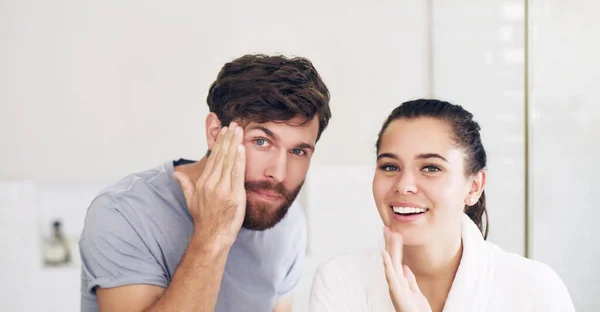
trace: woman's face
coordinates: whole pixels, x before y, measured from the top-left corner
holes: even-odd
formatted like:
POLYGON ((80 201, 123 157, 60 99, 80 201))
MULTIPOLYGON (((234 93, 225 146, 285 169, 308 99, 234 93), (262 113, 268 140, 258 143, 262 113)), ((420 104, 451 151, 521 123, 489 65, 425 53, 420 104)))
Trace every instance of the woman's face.
POLYGON ((462 149, 455 144, 451 138, 451 127, 445 122, 437 118, 422 117, 412 119, 400 118, 391 122, 383 134, 377 158, 377 166, 373 181, 373 194, 380 215, 385 225, 402 234, 406 245, 423 245, 434 239, 443 239, 460 235, 461 227, 461 219, 465 205, 476 204, 485 183, 485 174, 483 170, 473 176, 466 176, 465 165, 466 155, 462 149))

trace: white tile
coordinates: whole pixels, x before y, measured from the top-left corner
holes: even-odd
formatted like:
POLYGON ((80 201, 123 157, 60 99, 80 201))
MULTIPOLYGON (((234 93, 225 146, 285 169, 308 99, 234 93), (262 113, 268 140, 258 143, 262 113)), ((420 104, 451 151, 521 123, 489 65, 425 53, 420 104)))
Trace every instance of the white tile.
POLYGON ((307 213, 309 232, 309 254, 317 258, 329 256, 340 253, 349 252, 359 249, 375 246, 382 239, 382 224, 373 199, 371 184, 374 172, 374 166, 319 166, 311 169, 306 184, 307 213))
POLYGON ((531 140, 532 224, 532 252, 534 258, 550 265, 566 283, 578 311, 600 311, 599 285, 600 273, 596 266, 600 261, 600 237, 598 199, 600 168, 600 107, 598 103, 598 82, 600 78, 600 43, 600 26, 597 22, 597 14, 600 10, 600 1, 531 1, 532 26, 538 30, 531 37, 531 66, 530 73, 532 89, 530 100, 535 119, 532 123, 533 136, 531 140))
POLYGON ((78 238, 83 228, 84 219, 90 204, 95 197, 104 187, 108 185, 108 182, 46 182, 38 184, 39 200, 39 222, 40 232, 45 236, 50 234, 54 220, 59 220, 62 222, 65 235, 71 239, 78 238))
POLYGON ((522 38, 524 33, 524 23, 515 21, 522 18, 524 11, 524 1, 483 2, 472 0, 462 0, 459 6, 457 1, 443 2, 433 2, 433 91, 435 97, 461 105, 473 114, 476 121, 480 124, 483 143, 488 156, 488 184, 486 188, 487 207, 490 217, 490 227, 489 240, 509 251, 524 254, 525 228, 525 205, 524 164, 525 146, 524 111, 523 102, 525 85, 523 79, 524 66, 522 58, 524 43, 515 38, 522 38), (457 11, 469 11, 459 20, 457 11), (508 34, 516 40, 509 41, 505 40, 508 34), (456 40, 469 43, 458 45, 456 40))

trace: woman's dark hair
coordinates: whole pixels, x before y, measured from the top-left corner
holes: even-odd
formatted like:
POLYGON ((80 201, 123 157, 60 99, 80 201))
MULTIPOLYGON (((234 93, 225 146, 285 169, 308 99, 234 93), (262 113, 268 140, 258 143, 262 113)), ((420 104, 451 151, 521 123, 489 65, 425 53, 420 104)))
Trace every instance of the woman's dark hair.
MULTIPOLYGON (((379 152, 382 136, 392 121, 402 118, 409 119, 424 117, 436 118, 446 122, 451 127, 451 136, 456 145, 462 149, 466 155, 465 175, 471 175, 475 174, 486 167, 486 153, 480 135, 480 127, 478 123, 473 120, 473 115, 460 106, 443 101, 432 99, 417 99, 419 100, 410 101, 403 103, 392 111, 384 123, 378 135, 376 146, 377 154, 379 152)), ((469 217, 477 226, 486 240, 489 230, 489 225, 488 214, 486 209, 485 194, 483 191, 481 196, 476 204, 470 207, 465 205, 466 213, 469 217)))

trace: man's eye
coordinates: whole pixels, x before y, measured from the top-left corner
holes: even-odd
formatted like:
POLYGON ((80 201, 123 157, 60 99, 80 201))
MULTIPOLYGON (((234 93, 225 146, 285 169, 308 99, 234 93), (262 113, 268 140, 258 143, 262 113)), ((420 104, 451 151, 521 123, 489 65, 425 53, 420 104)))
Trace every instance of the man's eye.
POLYGON ((300 149, 294 149, 293 148, 292 153, 299 156, 303 156, 307 153, 304 150, 300 149))
POLYGON ((267 147, 268 145, 268 141, 264 139, 257 139, 256 138, 255 143, 258 145, 262 147, 267 147))

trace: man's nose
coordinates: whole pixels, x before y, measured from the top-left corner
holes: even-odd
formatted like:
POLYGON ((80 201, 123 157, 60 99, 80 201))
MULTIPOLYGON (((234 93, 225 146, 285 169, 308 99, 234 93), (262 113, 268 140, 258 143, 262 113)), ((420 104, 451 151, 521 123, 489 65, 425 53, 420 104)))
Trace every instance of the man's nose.
POLYGON ((268 165, 265 171, 265 175, 270 178, 274 179, 275 181, 279 183, 284 181, 287 173, 287 153, 282 151, 274 155, 268 165))

